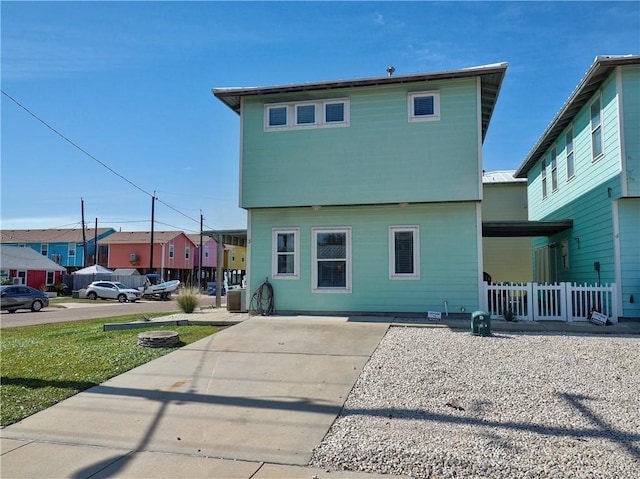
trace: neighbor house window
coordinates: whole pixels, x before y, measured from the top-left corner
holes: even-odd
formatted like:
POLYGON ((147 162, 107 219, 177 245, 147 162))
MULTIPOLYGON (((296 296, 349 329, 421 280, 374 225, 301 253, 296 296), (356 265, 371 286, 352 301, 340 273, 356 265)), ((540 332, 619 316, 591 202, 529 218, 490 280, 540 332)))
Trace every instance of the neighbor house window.
POLYGON ((325 291, 330 292, 351 292, 351 228, 314 228, 312 232, 313 284, 313 290, 317 292, 325 291))
POLYGON ((567 179, 570 179, 575 176, 575 166, 574 147, 573 143, 574 139, 573 134, 573 130, 574 129, 570 128, 565 135, 566 153, 566 161, 567 175, 567 179))
POLYGON ((408 97, 409 102, 408 107, 409 117, 409 121, 422 121, 439 120, 440 114, 439 93, 434 91, 429 92, 422 92, 410 93, 408 97))
POLYGON ((76 245, 74 244, 69 244, 68 249, 68 256, 71 258, 75 258, 76 254, 76 245))
POLYGON ((592 154, 592 159, 595 160, 599 158, 603 153, 602 121, 602 101, 601 96, 598 96, 595 101, 591 105, 590 109, 591 119, 591 132, 592 154))
POLYGON ((554 146, 551 150, 550 154, 551 172, 552 191, 556 191, 558 189, 557 174, 557 148, 554 146))
POLYGON ((542 159, 541 168, 542 168, 541 173, 542 195, 543 199, 547 197, 547 175, 546 166, 547 160, 545 155, 542 159))
POLYGON ((291 229, 273 229, 272 238, 272 276, 283 279, 299 279, 299 229, 293 228, 291 229))
POLYGON ((185 246, 185 258, 187 261, 190 257, 190 248, 189 246, 185 246))
POLYGON ((48 256, 48 244, 41 244, 41 254, 46 257, 48 256))
POLYGON ((209 247, 210 246, 206 245, 204 247, 204 256, 205 258, 209 258, 209 247))
POLYGON ((49 285, 54 284, 55 282, 55 272, 53 271, 47 271, 46 274, 46 284, 49 285))
POLYGON ((265 106, 265 131, 284 129, 311 128, 348 126, 348 119, 349 103, 348 99, 340 98, 342 99, 320 100, 297 102, 270 104, 265 106))
POLYGON ((172 259, 174 258, 175 250, 175 248, 173 244, 169 245, 169 258, 172 259))
POLYGON ((419 258, 419 226, 391 226, 389 229, 389 279, 420 279, 419 258))

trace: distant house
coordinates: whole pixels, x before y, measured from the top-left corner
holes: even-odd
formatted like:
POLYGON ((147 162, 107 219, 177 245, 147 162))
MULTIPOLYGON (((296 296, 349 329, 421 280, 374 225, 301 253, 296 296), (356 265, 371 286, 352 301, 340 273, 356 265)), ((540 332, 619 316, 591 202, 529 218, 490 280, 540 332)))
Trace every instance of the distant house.
POLYGON ((200 267, 200 257, 202 257, 202 283, 205 287, 207 282, 215 282, 215 271, 217 264, 217 242, 212 238, 206 235, 202 237, 202 252, 200 252, 200 234, 188 234, 187 237, 195 244, 194 255, 194 267, 195 277, 197 277, 197 273, 200 267))
POLYGON ((122 268, 134 268, 143 273, 147 273, 150 268, 161 274, 165 280, 177 279, 183 282, 187 282, 194 278, 193 274, 195 261, 195 245, 183 231, 156 231, 153 237, 153 266, 151 262, 151 232, 117 232, 106 238, 102 243, 108 246, 108 258, 107 267, 111 269, 122 268))
POLYGON ((61 274, 67 270, 63 267, 30 248, 2 245, 0 248, 0 278, 4 281, 11 281, 12 284, 22 284, 36 288, 40 288, 43 285, 47 286, 56 284, 61 282, 61 274))
POLYGON ((213 89, 214 95, 240 116, 240 206, 248 211, 248 286, 252 292, 266 279, 273 285, 277 312, 393 312, 408 313, 438 311, 467 314, 481 305, 482 259, 482 146, 507 67, 505 63, 451 71, 263 87, 213 89))
POLYGON ((112 228, 85 229, 84 240, 82 229, 38 229, 16 230, 0 230, 0 243, 3 245, 25 247, 29 247, 60 265, 68 268, 70 272, 94 263, 96 238, 99 246, 102 239, 116 231, 112 228), (86 248, 82 242, 86 241, 86 248))
POLYGON ((515 174, 516 178, 526 178, 528 183, 528 203, 529 219, 539 221, 568 221, 572 226, 547 237, 533 239, 534 279, 539 282, 616 283, 619 316, 636 318, 640 316, 640 55, 598 56, 586 74, 524 160, 515 174))
MULTIPOLYGON (((532 260, 531 249, 532 239, 528 237, 512 237, 512 232, 508 232, 503 236, 483 237, 483 268, 494 283, 510 282, 523 283, 532 281, 532 260)), ((483 174, 483 186, 482 217, 483 223, 495 221, 524 221, 528 220, 527 197, 527 180, 514 178, 515 170, 487 172, 483 174)))

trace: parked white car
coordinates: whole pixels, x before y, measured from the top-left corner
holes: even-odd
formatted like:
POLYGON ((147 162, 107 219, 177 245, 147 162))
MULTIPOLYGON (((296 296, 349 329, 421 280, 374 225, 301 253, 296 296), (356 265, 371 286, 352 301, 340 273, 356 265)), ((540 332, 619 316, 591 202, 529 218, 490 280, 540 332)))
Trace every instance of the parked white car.
POLYGON ((119 282, 103 281, 94 281, 86 288, 86 298, 94 300, 99 299, 116 299, 120 302, 124 302, 128 301, 135 302, 142 296, 141 292, 135 289, 130 288, 119 282))

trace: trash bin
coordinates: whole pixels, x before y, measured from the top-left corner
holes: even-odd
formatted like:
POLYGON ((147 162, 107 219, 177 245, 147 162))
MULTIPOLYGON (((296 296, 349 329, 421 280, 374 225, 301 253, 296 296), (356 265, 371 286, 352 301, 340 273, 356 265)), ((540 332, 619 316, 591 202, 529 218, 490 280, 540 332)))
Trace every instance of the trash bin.
POLYGON ((471 316, 471 334, 475 335, 484 336, 491 336, 491 321, 490 314, 486 312, 482 311, 474 311, 471 316))

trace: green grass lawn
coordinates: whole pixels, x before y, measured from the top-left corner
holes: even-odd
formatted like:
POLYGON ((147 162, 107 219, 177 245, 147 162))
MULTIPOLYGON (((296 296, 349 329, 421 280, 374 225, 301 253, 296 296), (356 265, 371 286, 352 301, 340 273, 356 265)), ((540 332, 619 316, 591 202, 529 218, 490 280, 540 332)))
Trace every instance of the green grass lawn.
MULTIPOLYGON (((103 332, 103 324, 136 320, 138 316, 116 317, 64 323, 9 328, 1 330, 0 345, 0 426, 9 425, 115 376, 170 352, 176 348, 143 348, 137 346, 137 336, 141 329, 103 332)), ((189 344, 223 329, 210 326, 171 326, 165 328, 179 333, 182 345, 189 344)), ((150 316, 159 316, 163 313, 150 316)))

